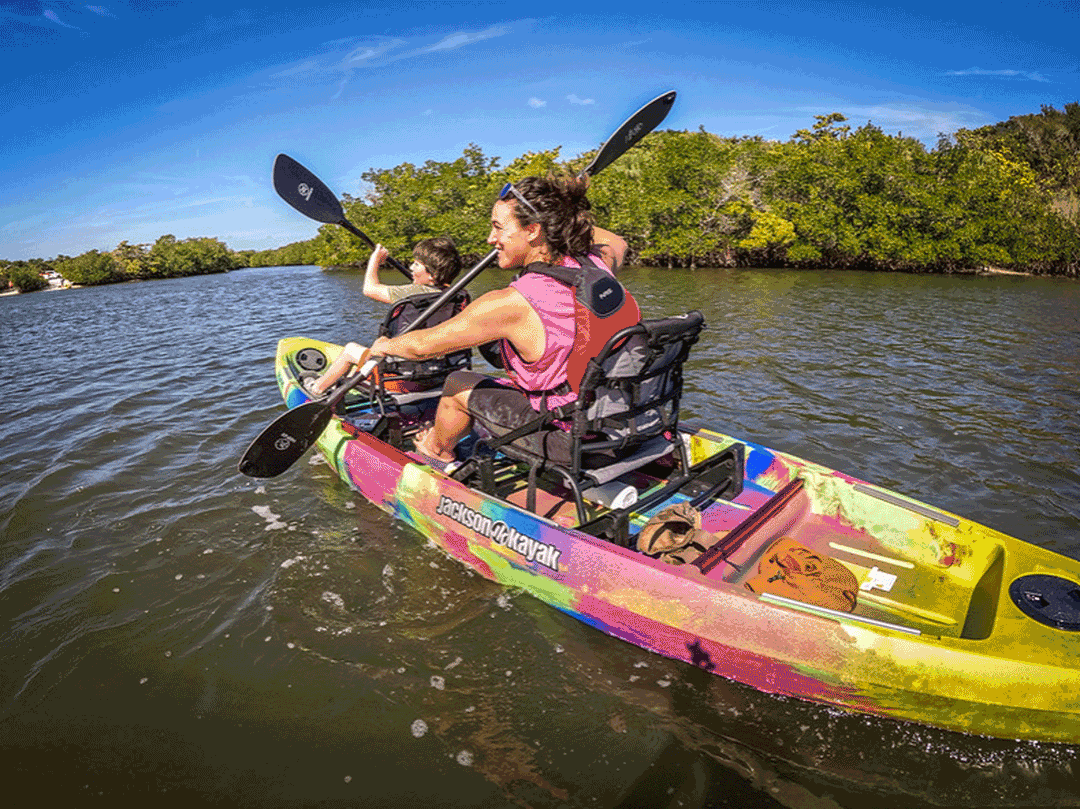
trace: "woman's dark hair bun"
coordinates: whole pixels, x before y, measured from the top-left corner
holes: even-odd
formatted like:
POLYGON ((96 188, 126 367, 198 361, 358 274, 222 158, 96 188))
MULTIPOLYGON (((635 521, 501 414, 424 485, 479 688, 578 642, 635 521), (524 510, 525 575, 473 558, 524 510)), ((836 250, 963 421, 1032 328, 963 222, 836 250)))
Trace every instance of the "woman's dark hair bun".
POLYGON ((532 216, 522 217, 522 207, 518 205, 519 219, 523 224, 538 221, 542 224, 549 250, 555 259, 565 256, 583 256, 592 245, 593 218, 591 212, 591 203, 587 197, 588 177, 560 177, 550 174, 545 177, 528 177, 514 184, 540 213, 539 219, 532 216))

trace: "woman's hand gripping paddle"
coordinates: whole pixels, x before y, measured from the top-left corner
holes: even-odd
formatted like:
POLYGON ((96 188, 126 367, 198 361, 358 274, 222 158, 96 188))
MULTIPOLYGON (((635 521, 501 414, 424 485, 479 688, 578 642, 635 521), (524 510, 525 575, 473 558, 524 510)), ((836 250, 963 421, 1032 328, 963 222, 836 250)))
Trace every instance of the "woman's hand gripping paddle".
MULTIPOLYGON (((351 389, 368 377, 377 365, 377 360, 369 359, 356 374, 339 382, 328 398, 309 402, 288 411, 278 418, 253 441, 239 463, 239 472, 252 477, 274 477, 284 472, 314 444, 331 419, 337 405, 351 389)), ((325 184, 296 161, 282 153, 274 163, 274 188, 290 205, 316 221, 342 225, 369 244, 373 244, 369 237, 345 219, 340 203, 325 184)), ((627 151, 663 121, 675 100, 676 92, 670 91, 647 103, 626 120, 604 144, 581 174, 594 176, 627 151)), ((451 286, 418 317, 401 335, 418 328, 439 308, 479 275, 497 257, 497 251, 492 251, 451 286)), ((394 264, 408 275, 407 270, 394 264)))

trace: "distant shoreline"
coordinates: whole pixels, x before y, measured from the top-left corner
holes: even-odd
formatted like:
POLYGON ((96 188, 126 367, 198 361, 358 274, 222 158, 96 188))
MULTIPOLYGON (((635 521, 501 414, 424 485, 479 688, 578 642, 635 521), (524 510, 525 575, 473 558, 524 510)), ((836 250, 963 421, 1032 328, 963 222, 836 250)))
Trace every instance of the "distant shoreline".
MULTIPOLYGON (((1070 277, 1050 274, 1042 274, 1030 271, 1010 270, 989 266, 973 268, 963 270, 941 271, 934 273, 914 273, 921 274, 959 275, 983 277, 1008 276, 1029 278, 1046 277, 1070 277)), ((6 297, 37 292, 58 291, 66 289, 79 289, 91 286, 110 286, 114 284, 135 283, 158 280, 168 280, 183 276, 167 276, 160 278, 127 279, 91 285, 79 284, 71 284, 64 286, 52 286, 47 288, 25 292, 15 289, 8 289, 0 292, 0 297, 6 297)), ((354 265, 334 265, 319 268, 325 272, 349 273, 362 271, 362 267, 354 265)), ((714 269, 721 270, 736 269, 732 267, 699 267, 694 270, 699 271, 714 269)), ((870 272, 899 272, 899 274, 908 274, 904 271, 866 270, 870 272)), ((827 269, 825 268, 786 268, 796 271, 808 269, 827 269)), ((237 270, 229 270, 205 274, 218 274, 237 270)), ((298 266, 320 266, 318 265, 294 265, 298 266)), ((249 269, 247 266, 235 269, 249 269)), ((649 265, 633 265, 644 267, 649 265)), ((739 269, 755 269, 749 267, 739 269)), ((841 272, 847 270, 836 269, 841 272)))

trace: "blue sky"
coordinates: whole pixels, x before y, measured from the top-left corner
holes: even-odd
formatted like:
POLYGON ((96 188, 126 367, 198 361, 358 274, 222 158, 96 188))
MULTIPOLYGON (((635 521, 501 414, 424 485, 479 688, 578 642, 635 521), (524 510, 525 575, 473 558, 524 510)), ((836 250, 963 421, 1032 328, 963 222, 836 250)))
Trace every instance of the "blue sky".
POLYGON ((939 133, 979 126, 1080 100, 1080 5, 1073 0, 1032 4, 805 2, 551 2, 540 4, 473 2, 311 2, 284 5, 207 2, 0 0, 0 158, 7 177, 0 207, 0 259, 44 258, 155 240, 160 235, 219 237, 234 249, 273 247, 313 236, 318 228, 275 196, 269 176, 275 154, 285 151, 309 167, 339 193, 362 194, 360 175, 369 168, 456 158, 471 141, 505 162, 524 152, 560 146, 566 158, 596 147, 638 106, 669 88, 680 93, 665 127, 786 140, 821 114, 840 111, 856 126, 871 121, 888 132, 916 136, 932 147, 939 133))

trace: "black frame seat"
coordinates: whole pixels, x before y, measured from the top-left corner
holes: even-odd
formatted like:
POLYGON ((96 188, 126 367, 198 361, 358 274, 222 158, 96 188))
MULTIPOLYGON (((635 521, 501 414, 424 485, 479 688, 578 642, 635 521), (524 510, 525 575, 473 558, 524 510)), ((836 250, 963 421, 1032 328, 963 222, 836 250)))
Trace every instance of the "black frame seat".
MULTIPOLYGON (((394 357, 380 357, 376 384, 364 383, 356 389, 362 396, 351 400, 347 409, 368 408, 375 404, 382 413, 400 406, 440 396, 443 383, 452 371, 472 368, 472 349, 464 349, 448 355, 415 362, 394 357), (422 383, 426 389, 413 392, 387 391, 387 384, 392 382, 422 383)), ((379 328, 379 337, 394 337, 412 324, 423 311, 440 297, 441 291, 408 296, 392 305, 379 328)), ((447 302, 426 321, 425 328, 437 326, 464 310, 471 300, 467 290, 462 290, 447 302)))
MULTIPOLYGON (((507 476, 508 467, 528 466, 527 509, 535 511, 537 478, 541 472, 553 472, 573 495, 579 526, 588 520, 582 492, 668 457, 671 467, 669 478, 682 486, 692 478, 687 449, 678 431, 679 409, 683 386, 683 365, 705 326, 701 312, 693 311, 677 316, 643 321, 612 336, 598 355, 588 363, 576 402, 548 411, 514 430, 476 442, 471 459, 451 475, 456 479, 471 482, 476 478, 480 489, 496 495, 522 476, 507 476)), ((731 464, 741 467, 741 454, 731 464)), ((619 534, 625 535, 625 518, 619 534)))

